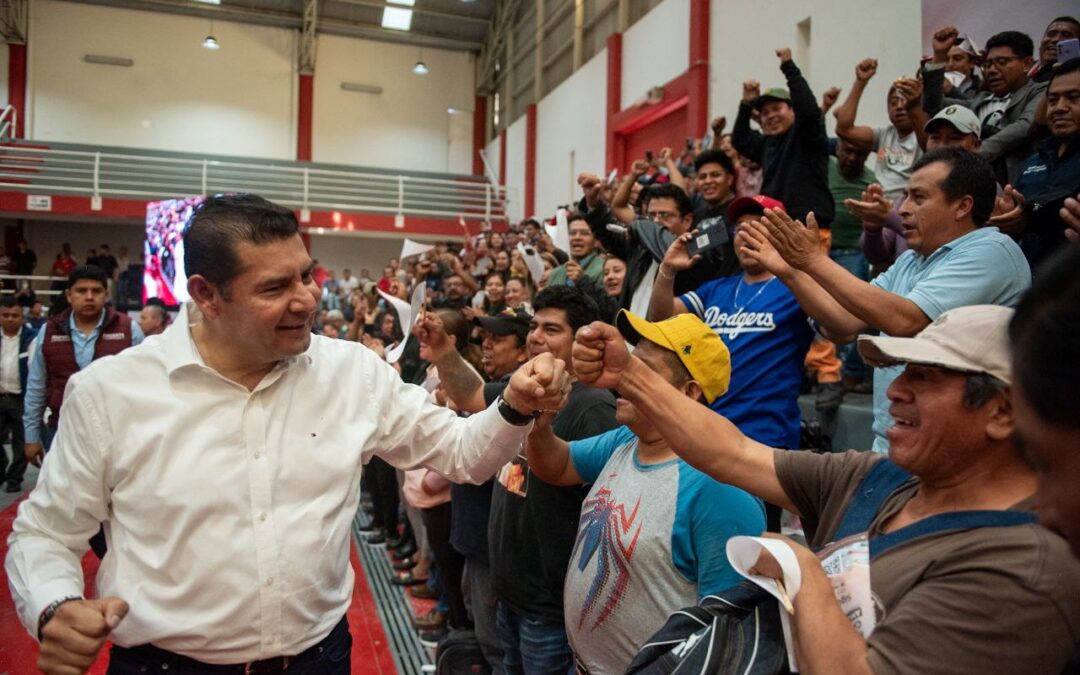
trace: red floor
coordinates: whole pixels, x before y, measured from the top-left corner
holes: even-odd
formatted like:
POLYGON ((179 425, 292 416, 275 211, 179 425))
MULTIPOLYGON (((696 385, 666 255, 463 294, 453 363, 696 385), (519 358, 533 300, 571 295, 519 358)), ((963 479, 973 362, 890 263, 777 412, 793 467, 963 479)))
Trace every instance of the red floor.
MULTIPOLYGON (((364 572, 354 551, 351 558, 356 577, 352 604, 347 614, 353 639, 352 660, 352 673, 360 675, 396 675, 396 669, 364 572)), ((35 667, 38 651, 37 643, 30 637, 17 618, 5 575, 0 569, 3 588, 0 592, 0 673, 11 675, 31 675, 38 672, 35 667)), ((7 556, 7 540, 17 508, 17 503, 0 512, 0 560, 7 556)), ((87 596, 94 593, 94 579, 97 569, 97 558, 89 552, 83 559, 84 576, 87 581, 87 596)), ((103 649, 103 654, 88 672, 94 675, 105 674, 108 659, 103 649)))

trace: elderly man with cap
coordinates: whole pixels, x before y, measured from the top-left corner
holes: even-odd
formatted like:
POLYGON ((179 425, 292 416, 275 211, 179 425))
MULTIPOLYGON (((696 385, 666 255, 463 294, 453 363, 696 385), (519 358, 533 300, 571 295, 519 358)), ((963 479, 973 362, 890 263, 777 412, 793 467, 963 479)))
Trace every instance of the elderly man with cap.
POLYGON ((674 295, 672 276, 700 262, 698 256, 690 257, 685 246, 691 235, 680 236, 668 250, 655 281, 648 317, 655 322, 688 312, 699 317, 718 334, 730 352, 734 367, 727 392, 710 402, 710 407, 730 420, 745 433, 759 442, 776 447, 797 447, 800 435, 800 413, 798 398, 804 359, 815 335, 807 316, 790 290, 755 259, 745 253, 745 236, 740 227, 761 217, 765 208, 784 210, 784 204, 767 196, 741 197, 728 204, 727 220, 735 224, 735 253, 742 269, 741 275, 715 279, 681 295, 674 295))
MULTIPOLYGON (((558 485, 593 484, 581 508, 576 541, 564 585, 565 622, 569 639, 582 673, 624 673, 643 642, 659 628, 670 613, 742 581, 726 560, 725 547, 730 536, 759 534, 766 525, 761 503, 741 489, 716 482, 680 459, 657 429, 626 400, 619 400, 616 409, 618 428, 594 437, 567 443, 552 433, 549 413, 539 418, 529 438, 527 453, 532 472, 544 481, 558 485)), ((636 345, 635 357, 701 409, 724 395, 732 369, 728 350, 713 329, 695 315, 683 314, 653 324, 623 309, 615 322, 626 340, 636 345)))
MULTIPOLYGON (((790 549, 802 586, 791 596, 793 647, 802 673, 1059 673, 1080 636, 1080 563, 1070 556, 1065 539, 1039 526, 1034 515, 1036 475, 1013 440, 1014 412, 1009 389, 1012 381, 1005 328, 1014 312, 1006 307, 968 306, 947 312, 914 338, 862 337, 859 350, 872 365, 903 365, 904 371, 888 388, 894 422, 888 432, 889 458, 871 453, 818 454, 774 449, 750 440, 726 419, 702 409, 636 356, 629 355, 616 328, 597 323, 578 333, 573 356, 576 376, 593 386, 617 389, 683 459, 710 476, 800 514, 810 546, 869 557, 869 576, 848 590, 866 592, 875 625, 867 637, 853 625, 813 551, 781 537, 790 549)), ((754 567, 759 575, 781 579, 793 590, 794 568, 785 573, 771 556, 761 556, 754 567)))
POLYGON ((751 80, 744 83, 742 100, 731 138, 732 144, 739 153, 764 167, 761 192, 784 202, 793 217, 803 219, 810 212, 814 212, 823 227, 828 227, 833 218, 834 208, 828 185, 828 143, 823 113, 808 83, 792 59, 790 48, 777 49, 781 69, 787 80, 788 89, 772 88, 761 94, 759 82, 751 80), (749 127, 754 110, 760 114, 761 133, 749 127))

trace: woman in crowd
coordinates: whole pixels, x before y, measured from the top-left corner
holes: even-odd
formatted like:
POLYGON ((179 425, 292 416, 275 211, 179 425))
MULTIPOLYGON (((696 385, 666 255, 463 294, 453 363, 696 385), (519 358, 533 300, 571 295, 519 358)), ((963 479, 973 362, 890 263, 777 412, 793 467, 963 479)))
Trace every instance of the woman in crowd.
POLYGON ((607 255, 604 263, 602 279, 604 288, 608 295, 612 297, 619 297, 622 289, 626 274, 626 263, 621 259, 612 255, 607 255))

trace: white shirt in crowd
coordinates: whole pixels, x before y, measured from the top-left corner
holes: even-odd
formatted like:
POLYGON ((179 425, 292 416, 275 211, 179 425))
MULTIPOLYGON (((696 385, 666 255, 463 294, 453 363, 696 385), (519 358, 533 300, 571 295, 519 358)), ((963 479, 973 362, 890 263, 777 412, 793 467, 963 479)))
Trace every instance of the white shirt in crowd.
POLYGON ((22 394, 19 364, 19 351, 21 339, 21 331, 14 336, 10 337, 0 332, 0 394, 22 394))
POLYGON ((205 365, 190 335, 187 310, 170 328, 117 356, 100 360, 73 376, 67 389, 58 435, 45 461, 37 487, 19 509, 5 564, 20 620, 34 634, 39 614, 51 601, 84 592, 80 560, 100 522, 106 522, 109 551, 96 575, 99 597, 116 596, 130 603, 130 612, 109 638, 121 647, 147 643, 209 663, 235 663, 298 653, 322 640, 347 611, 355 579, 349 562, 350 526, 359 504, 361 466, 377 454, 401 469, 425 465, 458 482, 483 482, 515 456, 529 427, 509 426, 494 408, 465 419, 429 403, 424 389, 403 383, 392 368, 360 344, 314 336, 307 353, 280 363, 251 392, 205 365))

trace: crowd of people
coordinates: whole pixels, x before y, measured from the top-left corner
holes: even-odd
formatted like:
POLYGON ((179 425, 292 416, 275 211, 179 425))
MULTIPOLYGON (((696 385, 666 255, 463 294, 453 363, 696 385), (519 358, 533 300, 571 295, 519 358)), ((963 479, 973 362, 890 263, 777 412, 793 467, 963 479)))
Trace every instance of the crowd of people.
MULTIPOLYGON (((380 273, 326 270, 306 254, 293 213, 251 195, 211 197, 194 209, 184 235, 183 261, 191 300, 172 321, 160 306, 144 309, 143 331, 104 304, 107 274, 93 264, 68 270, 70 311, 51 320, 36 340, 1 305, 0 404, 11 392, 10 355, 29 353, 23 379, 26 455, 44 468, 14 525, 6 567, 20 619, 41 642, 40 668, 51 674, 85 669, 108 638, 115 673, 177 668, 201 674, 225 663, 249 672, 348 673, 349 531, 357 507, 369 512, 364 545, 388 547, 400 585, 437 605, 412 623, 432 645, 471 628, 486 673, 671 672, 705 640, 701 630, 670 636, 667 618, 695 604, 719 618, 746 575, 775 594, 754 601, 786 617, 788 659, 805 673, 1062 673, 1080 641, 1080 427, 1069 395, 1080 367, 1080 57, 1057 63, 1057 44, 1080 37, 1080 21, 1058 16, 1038 44, 1020 31, 998 32, 981 47, 953 26, 934 32, 933 53, 914 73, 888 73, 888 125, 860 124, 858 108, 879 67, 872 57, 855 63, 852 88, 814 94, 788 49, 776 50, 782 87, 746 81, 730 135, 723 117, 679 155, 666 148, 635 163, 622 179, 580 175, 581 198, 552 218, 485 228, 386 264, 380 273), (868 448, 805 450, 798 397, 812 385, 819 412, 834 413, 848 391, 873 392, 872 442, 868 448), (79 557, 90 546, 103 557, 96 598, 84 599, 79 557), (733 544, 766 533, 748 573, 729 557, 733 544), (404 317, 394 308, 423 288, 422 312, 404 317), (836 556, 867 573, 837 577, 836 556), (836 138, 826 134, 825 116, 835 107, 836 138)), ((761 659, 785 653, 783 640, 759 643, 761 659)))

